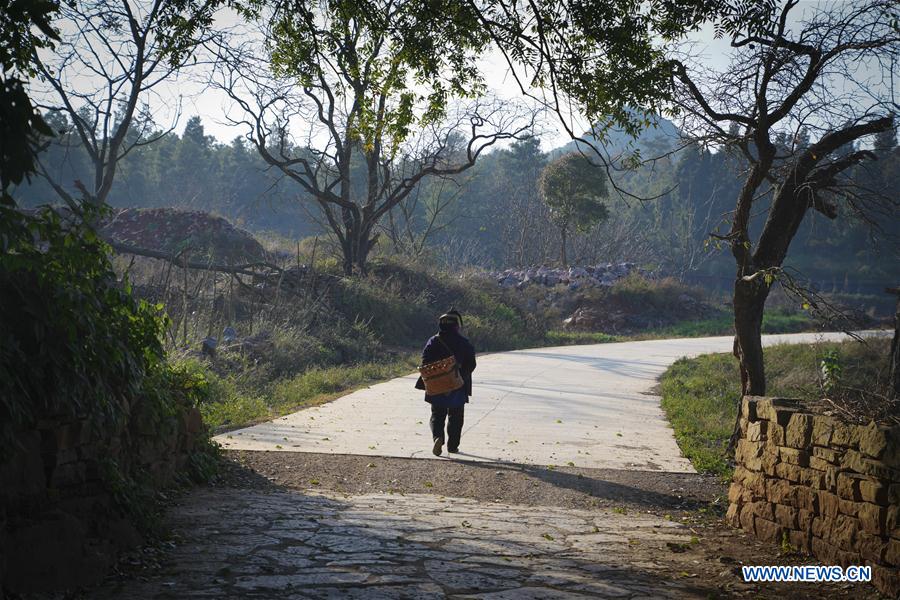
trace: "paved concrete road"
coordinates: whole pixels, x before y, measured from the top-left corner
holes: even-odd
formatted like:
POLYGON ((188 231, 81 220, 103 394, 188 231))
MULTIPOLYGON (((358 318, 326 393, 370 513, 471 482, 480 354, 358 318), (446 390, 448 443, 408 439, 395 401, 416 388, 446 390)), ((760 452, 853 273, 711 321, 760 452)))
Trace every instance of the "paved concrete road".
MULTIPOLYGON (((649 393, 667 367, 680 357, 732 350, 732 337, 713 337, 546 348, 491 354, 478 359, 473 396, 467 409, 459 459, 555 465, 573 464, 580 467, 694 472, 688 460, 682 457, 656 397, 649 393)), ((414 374, 361 390, 324 405, 304 410, 276 420, 218 436, 216 440, 229 449, 266 450, 431 458, 431 436, 428 428, 429 406, 423 402, 421 392, 413 388, 414 374)), ((795 334, 763 336, 765 345, 844 339, 844 334, 795 334)))

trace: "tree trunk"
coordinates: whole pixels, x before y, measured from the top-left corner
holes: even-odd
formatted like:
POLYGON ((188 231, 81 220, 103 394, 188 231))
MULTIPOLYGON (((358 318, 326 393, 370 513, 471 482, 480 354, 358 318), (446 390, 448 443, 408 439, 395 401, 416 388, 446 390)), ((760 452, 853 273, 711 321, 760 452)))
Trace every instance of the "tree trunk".
POLYGON ((897 295, 897 300, 896 312, 894 321, 895 329, 891 347, 890 386, 890 394, 892 394, 892 399, 900 399, 900 286, 887 289, 887 292, 897 295))
POLYGON ((371 235, 372 225, 366 226, 354 220, 352 226, 345 229, 343 240, 341 244, 342 258, 342 268, 345 276, 351 276, 355 273, 362 275, 367 274, 367 263, 368 255, 377 241, 378 234, 371 235))
MULTIPOLYGON (((765 395, 766 385, 761 338, 762 323, 765 303, 770 289, 760 273, 751 280, 738 276, 734 288, 734 317, 735 335, 733 353, 739 362, 741 379, 742 395, 765 395)), ((740 436, 740 408, 738 408, 733 432, 728 446, 729 452, 733 451, 740 436)))
POLYGON ((352 241, 348 236, 341 244, 341 248, 343 257, 342 264, 342 271, 345 276, 351 276, 353 273, 353 267, 354 263, 353 258, 352 241))
POLYGON ((567 231, 565 227, 561 227, 561 261, 563 268, 568 267, 567 252, 567 231))
POLYGON ((740 278, 735 281, 734 296, 735 354, 740 363, 742 390, 743 395, 765 395, 766 386, 761 339, 761 329, 765 303, 770 289, 760 275, 751 280, 740 278))
POLYGON ((370 233, 369 229, 365 229, 359 237, 355 257, 355 265, 357 270, 360 275, 367 275, 367 263, 368 255, 375 242, 375 238, 370 238, 370 233))

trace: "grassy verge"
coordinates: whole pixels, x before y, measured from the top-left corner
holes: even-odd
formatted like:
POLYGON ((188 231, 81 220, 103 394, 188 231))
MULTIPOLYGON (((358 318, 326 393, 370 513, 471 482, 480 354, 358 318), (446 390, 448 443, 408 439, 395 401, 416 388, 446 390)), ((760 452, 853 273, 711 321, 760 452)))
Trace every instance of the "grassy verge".
POLYGON ((734 421, 737 401, 740 396, 740 377, 735 358, 729 354, 710 354, 691 359, 681 359, 671 366, 661 378, 662 406, 674 431, 677 442, 684 456, 690 460, 697 471, 728 476, 732 473, 725 454, 725 446, 730 435, 734 421))
MULTIPOLYGON (((699 337, 729 335, 734 335, 733 318, 732 314, 724 314, 707 319, 692 321, 684 321, 680 323, 659 329, 642 333, 637 336, 641 339, 675 338, 680 337, 699 337)), ((818 330, 817 323, 808 314, 774 310, 766 312, 764 316, 762 330, 764 334, 770 334, 793 333, 818 330)))
POLYGON ((546 345, 553 346, 606 343, 622 341, 625 339, 620 336, 597 332, 579 332, 573 331, 551 330, 546 333, 545 338, 546 345))
MULTIPOLYGON (((674 430, 676 439, 683 453, 698 471, 730 477, 732 469, 725 451, 736 415, 737 403, 740 397, 740 377, 737 363, 732 354, 706 354, 696 358, 678 360, 661 377, 662 406, 674 430)), ((841 364, 840 390, 876 389, 886 378, 890 339, 878 339, 862 344, 855 342, 783 345, 768 348, 764 354, 769 394, 811 400, 821 397, 820 371, 822 359, 831 351, 841 364)))
MULTIPOLYGON (((615 335, 597 332, 579 332, 556 330, 548 331, 544 341, 549 345, 571 345, 659 339, 734 335, 733 318, 729 313, 714 317, 700 320, 687 321, 630 335, 615 335)), ((791 313, 774 311, 764 315, 763 334, 793 333, 818 330, 816 322, 805 314, 791 313)))
POLYGON ((290 378, 281 379, 271 384, 268 389, 254 391, 245 389, 234 379, 207 374, 212 394, 216 401, 207 403, 201 406, 204 422, 215 430, 226 430, 267 420, 293 412, 302 408, 318 405, 340 396, 381 381, 408 374, 415 370, 417 356, 410 356, 385 363, 372 362, 346 366, 316 367, 290 378))

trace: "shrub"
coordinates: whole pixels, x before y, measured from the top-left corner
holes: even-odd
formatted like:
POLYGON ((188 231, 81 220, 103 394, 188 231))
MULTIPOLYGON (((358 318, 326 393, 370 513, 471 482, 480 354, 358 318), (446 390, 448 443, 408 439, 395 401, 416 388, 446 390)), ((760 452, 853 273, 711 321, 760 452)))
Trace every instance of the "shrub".
MULTIPOLYGON (((705 355, 676 361, 661 377, 661 403, 674 430, 677 441, 683 453, 699 472, 710 472, 729 477, 731 469, 725 450, 735 421, 738 400, 741 394, 738 363, 730 353, 705 355)), ((889 368, 889 339, 869 339, 864 343, 855 342, 777 345, 766 349, 764 355, 768 392, 772 396, 792 397, 815 403, 821 396, 821 361, 840 354, 842 367, 841 380, 834 382, 829 395, 836 405, 829 404, 829 408, 842 407, 842 417, 866 422, 870 419, 880 420, 888 416, 889 405, 879 400, 887 383, 889 368)))
MULTIPOLYGON (((4 322, 0 332, 0 460, 6 452, 13 431, 31 425, 39 415, 72 415, 91 414, 99 417, 99 425, 111 425, 121 418, 128 403, 147 391, 144 377, 161 365, 164 355, 159 339, 164 324, 160 306, 152 306, 133 297, 129 288, 118 283, 108 256, 108 247, 100 241, 92 228, 80 221, 63 224, 58 213, 46 208, 32 217, 9 207, 0 207, 0 240, 4 246, 0 261, 0 313, 4 322)), ((86 207, 86 219, 98 218, 96 212, 86 207)))

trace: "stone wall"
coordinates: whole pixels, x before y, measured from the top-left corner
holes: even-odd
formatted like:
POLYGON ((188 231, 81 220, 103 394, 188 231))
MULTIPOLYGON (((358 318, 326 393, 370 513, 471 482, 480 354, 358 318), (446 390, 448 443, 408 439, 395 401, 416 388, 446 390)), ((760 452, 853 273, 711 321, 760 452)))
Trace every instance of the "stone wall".
POLYGON ((746 397, 742 401, 740 424, 742 436, 736 448, 736 467, 729 493, 728 522, 761 539, 791 546, 816 557, 823 565, 872 565, 873 582, 880 591, 892 597, 900 595, 900 427, 888 428, 871 424, 864 426, 845 423, 833 417, 809 412, 796 401, 776 398, 746 397))
POLYGON ((99 582, 114 564, 121 550, 138 545, 142 541, 137 529, 116 500, 116 478, 110 475, 110 466, 116 463, 124 473, 141 473, 151 485, 161 487, 171 483, 176 473, 185 467, 196 439, 204 428, 197 408, 182 407, 169 415, 153 415, 138 405, 116 431, 94 427, 88 417, 45 417, 32 430, 18 432, 13 454, 0 464, 0 592, 27 593, 78 588, 99 582))

